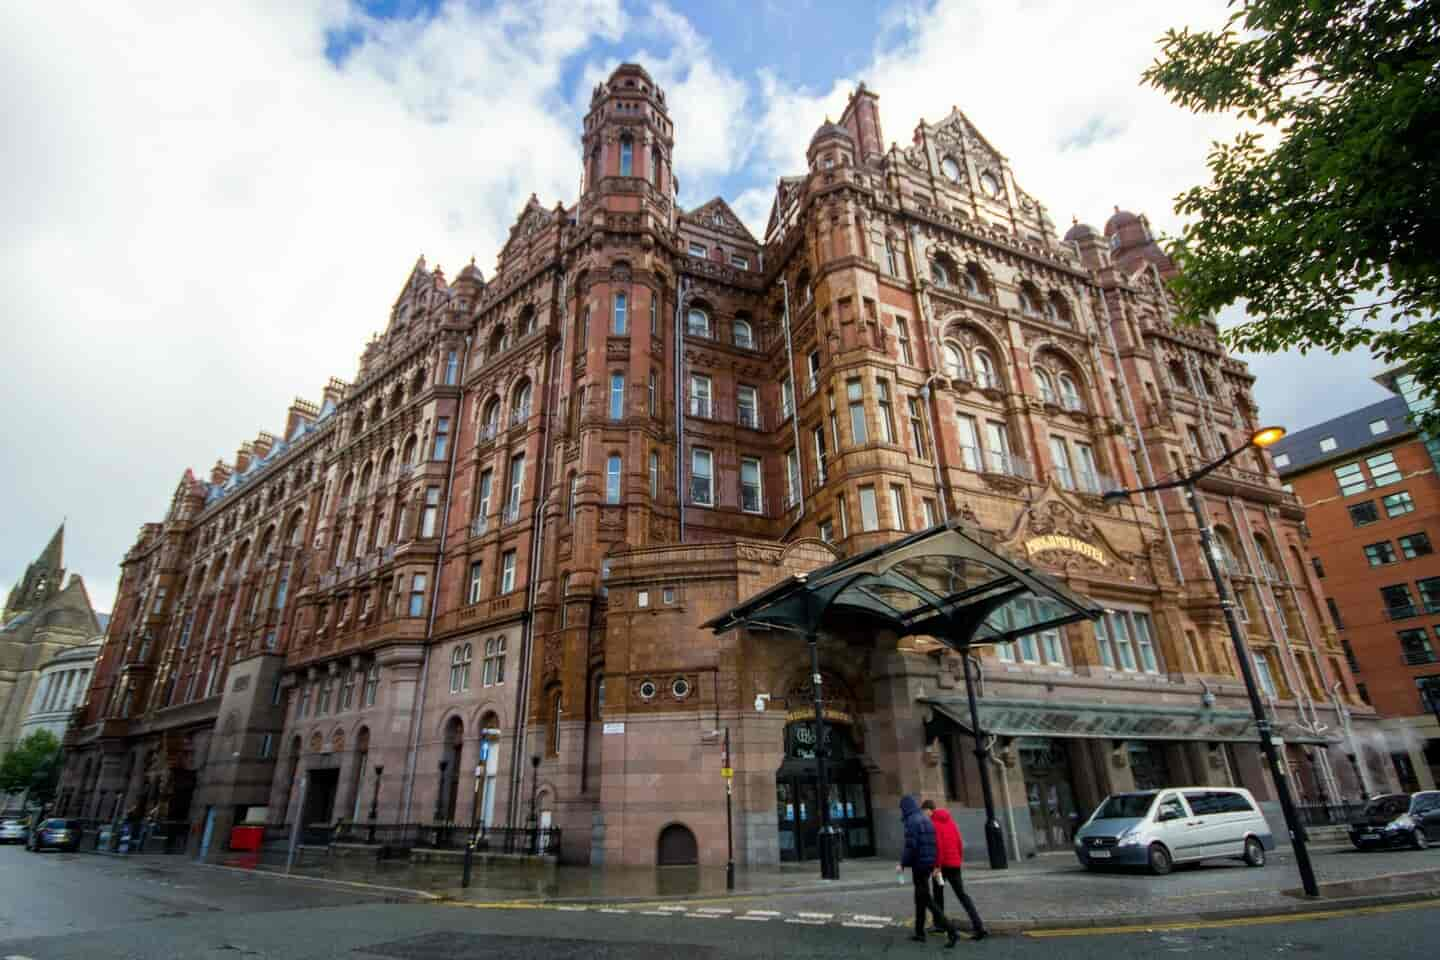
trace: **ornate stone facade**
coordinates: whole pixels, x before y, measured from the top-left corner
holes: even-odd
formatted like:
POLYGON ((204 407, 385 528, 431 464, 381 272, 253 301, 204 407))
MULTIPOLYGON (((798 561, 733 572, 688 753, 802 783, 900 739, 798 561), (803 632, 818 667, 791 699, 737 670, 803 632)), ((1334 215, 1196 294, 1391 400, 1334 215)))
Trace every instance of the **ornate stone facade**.
MULTIPOLYGON (((472 263, 453 281, 417 263, 353 384, 332 380, 322 405, 295 404, 282 442, 265 434, 202 483, 187 473, 165 522, 147 526, 126 560, 122 599, 68 772, 84 813, 129 804, 165 763, 197 779, 220 826, 262 804, 271 822, 377 816, 379 820, 560 825, 568 861, 629 863, 724 858, 722 759, 735 770, 737 856, 752 864, 805 855, 813 848, 815 739, 804 718, 810 671, 798 638, 704 632, 699 624, 777 580, 953 517, 1112 607, 1105 621, 983 653, 985 725, 1008 761, 1021 846, 1062 847, 1081 812, 1110 790, 1151 782, 1242 782, 1268 796, 1255 746, 1243 742, 1243 694, 1187 505, 1172 495, 1108 507, 1100 496, 1115 483, 1133 487, 1241 443, 1258 423, 1246 366, 1223 353, 1213 327, 1176 327, 1162 281, 1173 270, 1141 218, 1117 212, 1102 232, 1078 225, 1060 239, 1044 208, 961 112, 918 128, 909 147, 883 146, 877 95, 862 86, 811 142, 804 174, 781 178, 764 239, 754 238, 721 198, 683 211, 673 178, 679 147, 663 92, 640 66, 623 65, 595 89, 581 132, 583 192, 572 204, 525 203, 488 283, 472 263)), ((1259 456, 1213 472, 1201 487, 1287 735, 1302 793, 1316 800, 1356 793, 1331 689, 1366 722, 1304 554, 1299 507, 1259 456)), ((894 851, 894 801, 909 790, 944 794, 974 822, 976 772, 947 709, 960 694, 958 659, 927 640, 835 634, 821 644, 835 720, 829 748, 842 775, 831 798, 852 855, 894 851)))

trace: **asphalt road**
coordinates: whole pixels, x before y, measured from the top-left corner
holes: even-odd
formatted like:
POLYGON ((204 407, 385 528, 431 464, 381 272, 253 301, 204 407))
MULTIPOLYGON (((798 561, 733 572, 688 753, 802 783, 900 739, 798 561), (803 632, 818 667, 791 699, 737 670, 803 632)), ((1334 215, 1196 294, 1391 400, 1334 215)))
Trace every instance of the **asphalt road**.
MULTIPOLYGON (((343 957, 352 960, 514 960, 595 957, 611 960, 708 960, 712 958, 917 956, 943 947, 940 937, 923 946, 908 942, 897 927, 804 923, 775 916, 744 923, 731 915, 688 913, 571 911, 512 904, 504 908, 401 902, 353 889, 212 870, 175 861, 121 860, 83 855, 31 855, 15 847, 0 850, 0 957, 40 960, 130 960, 164 958, 306 960, 343 957)), ((1050 931, 1044 936, 1002 936, 980 944, 960 943, 960 952, 1019 958, 1104 958, 1212 953, 1229 959, 1279 956, 1431 958, 1440 939, 1440 901, 1337 913, 1320 909, 1306 917, 1218 922, 1172 929, 1050 931)))

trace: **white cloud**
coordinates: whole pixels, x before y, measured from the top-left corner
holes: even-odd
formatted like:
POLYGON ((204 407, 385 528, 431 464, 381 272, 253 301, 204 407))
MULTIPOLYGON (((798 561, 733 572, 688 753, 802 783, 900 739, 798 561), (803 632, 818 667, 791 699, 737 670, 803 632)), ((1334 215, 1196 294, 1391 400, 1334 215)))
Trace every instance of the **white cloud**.
POLYGON ((142 522, 162 516, 174 484, 187 464, 203 472, 261 429, 279 430, 293 395, 315 396, 327 376, 351 377, 366 337, 384 324, 386 310, 419 252, 454 276, 473 253, 488 274, 511 223, 532 190, 547 204, 573 199, 578 176, 578 118, 564 108, 562 66, 598 38, 614 43, 625 24, 617 0, 503 5, 483 13, 454 2, 426 21, 376 22, 333 0, 279 5, 189 5, 145 18, 119 4, 87 5, 68 13, 54 4, 8 4, 0 15, 0 101, 7 149, 0 153, 0 280, 5 288, 6 377, 0 378, 0 402, 10 414, 0 466, 0 501, 23 508, 8 515, 0 578, 17 577, 67 512, 67 562, 89 582, 97 606, 109 608, 117 564, 142 522), (324 58, 327 29, 357 30, 365 40, 338 70, 324 58))

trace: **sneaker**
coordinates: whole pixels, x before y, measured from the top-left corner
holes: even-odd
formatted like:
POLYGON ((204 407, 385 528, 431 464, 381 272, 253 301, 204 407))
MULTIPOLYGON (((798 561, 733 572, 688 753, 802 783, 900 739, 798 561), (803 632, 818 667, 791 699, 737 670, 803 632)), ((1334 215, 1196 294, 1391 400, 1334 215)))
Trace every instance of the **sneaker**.
POLYGON ((945 945, 946 949, 953 949, 959 940, 959 935, 957 930, 953 928, 947 932, 947 941, 945 945))
POLYGON ((974 931, 971 936, 972 941, 979 941, 985 939, 990 935, 987 929, 981 928, 981 929, 974 931))

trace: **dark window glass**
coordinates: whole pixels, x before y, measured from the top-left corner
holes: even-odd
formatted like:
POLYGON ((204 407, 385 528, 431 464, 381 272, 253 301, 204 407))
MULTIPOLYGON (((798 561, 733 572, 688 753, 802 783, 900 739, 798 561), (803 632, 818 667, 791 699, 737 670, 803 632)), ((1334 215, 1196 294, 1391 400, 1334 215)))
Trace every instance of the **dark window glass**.
POLYGON ((1374 501, 1366 501, 1349 506, 1349 511, 1353 524, 1357 527, 1365 526, 1377 522, 1379 518, 1378 512, 1374 501))
POLYGON ((1420 556, 1428 555, 1433 553, 1433 548, 1427 534, 1423 532, 1398 538, 1398 542, 1404 559, 1414 559, 1420 556))
POLYGON ((1326 575, 1321 561, 1319 557, 1311 557, 1312 565, 1316 575, 1319 579, 1324 579, 1326 575))
POLYGON ((1369 565, 1373 567, 1390 564, 1397 562, 1398 558, 1391 543, 1387 540, 1365 546, 1363 549, 1369 565))
POLYGON ((1327 607, 1337 630, 1341 630, 1345 629, 1344 624, 1337 605, 1333 598, 1327 597, 1326 600, 1327 607))
POLYGON ((1417 615, 1418 611, 1413 601, 1408 584, 1397 584, 1380 588, 1387 615, 1391 619, 1399 619, 1417 615))

